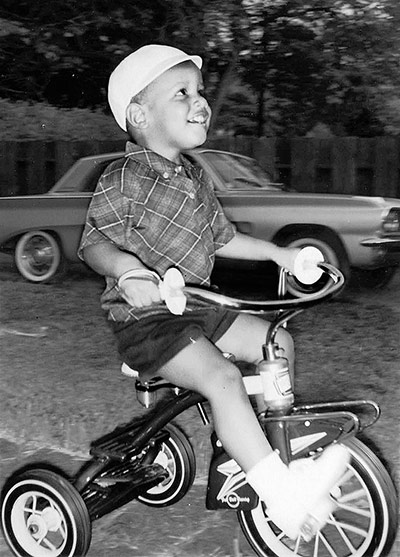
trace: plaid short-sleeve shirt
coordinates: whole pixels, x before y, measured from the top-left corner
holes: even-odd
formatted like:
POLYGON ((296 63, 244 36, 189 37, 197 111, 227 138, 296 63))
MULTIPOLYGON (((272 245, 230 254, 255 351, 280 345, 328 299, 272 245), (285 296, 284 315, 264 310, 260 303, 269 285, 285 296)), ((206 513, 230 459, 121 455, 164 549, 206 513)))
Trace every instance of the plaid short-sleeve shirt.
MULTIPOLYGON (((215 258, 215 251, 230 241, 235 233, 235 228, 227 219, 214 193, 212 182, 199 167, 192 164, 187 158, 183 158, 183 165, 179 166, 151 151, 128 142, 125 157, 113 162, 106 170, 100 179, 88 211, 86 224, 81 242, 80 250, 89 245, 110 240, 121 249, 135 255, 149 268, 163 276, 168 268, 175 266, 182 272, 186 283, 209 285, 215 258)), ((159 304, 140 310, 130 307, 120 296, 114 279, 107 278, 107 287, 102 297, 102 305, 112 321, 126 321, 165 311, 165 306, 159 304)))

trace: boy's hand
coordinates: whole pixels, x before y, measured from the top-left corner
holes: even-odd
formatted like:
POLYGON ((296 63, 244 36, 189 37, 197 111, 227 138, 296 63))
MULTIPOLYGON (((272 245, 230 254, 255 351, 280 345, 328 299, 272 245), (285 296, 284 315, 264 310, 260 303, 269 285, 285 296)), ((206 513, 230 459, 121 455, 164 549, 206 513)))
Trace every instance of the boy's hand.
POLYGON ((323 262, 324 258, 322 252, 313 246, 308 246, 301 249, 293 248, 279 248, 276 263, 289 271, 301 282, 305 284, 313 284, 317 282, 323 273, 323 271, 318 267, 318 263, 323 262))
POLYGON ((297 255, 302 251, 299 248, 281 247, 276 246, 276 253, 274 259, 275 263, 281 267, 282 267, 294 274, 294 270, 295 270, 294 266, 297 255))
POLYGON ((119 289, 121 295, 128 304, 136 308, 141 308, 149 306, 155 303, 162 302, 158 285, 152 280, 132 277, 126 279, 120 284, 119 289))

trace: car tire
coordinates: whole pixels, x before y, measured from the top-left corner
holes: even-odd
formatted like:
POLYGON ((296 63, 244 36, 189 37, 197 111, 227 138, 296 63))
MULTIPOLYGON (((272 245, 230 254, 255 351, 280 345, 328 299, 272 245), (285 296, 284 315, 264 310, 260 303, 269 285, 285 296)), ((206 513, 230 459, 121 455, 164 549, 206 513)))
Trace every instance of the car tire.
POLYGON ((398 266, 389 266, 371 270, 358 269, 353 273, 352 278, 352 282, 357 288, 370 289, 382 289, 389 284, 398 270, 398 266))
POLYGON ((48 232, 40 230, 35 230, 23 234, 19 239, 16 245, 14 257, 16 267, 23 278, 31 282, 40 283, 48 282, 56 276, 61 275, 64 269, 64 260, 61 248, 56 238, 48 232))
MULTIPOLYGON (((343 274, 348 281, 350 275, 350 268, 348 258, 344 248, 339 239, 332 233, 324 229, 316 230, 304 229, 300 228, 295 231, 289 233, 276 241, 279 245, 287 247, 295 247, 300 248, 308 246, 312 246, 317 248, 322 252, 325 261, 338 268, 343 274)), ((323 276, 317 283, 310 285, 303 284, 292 275, 288 275, 287 288, 289 293, 297 297, 303 297, 320 289, 326 280, 323 276)))

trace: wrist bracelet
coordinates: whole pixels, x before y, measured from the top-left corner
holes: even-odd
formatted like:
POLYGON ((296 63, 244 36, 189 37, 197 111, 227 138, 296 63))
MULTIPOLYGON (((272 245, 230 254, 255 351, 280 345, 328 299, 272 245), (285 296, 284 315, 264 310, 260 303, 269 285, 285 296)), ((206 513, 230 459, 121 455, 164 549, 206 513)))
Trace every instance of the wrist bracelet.
POLYGON ((119 278, 117 282, 117 288, 119 289, 125 280, 131 278, 137 278, 147 280, 152 280, 154 283, 155 278, 158 285, 161 279, 157 273, 146 269, 132 269, 122 274, 119 278))

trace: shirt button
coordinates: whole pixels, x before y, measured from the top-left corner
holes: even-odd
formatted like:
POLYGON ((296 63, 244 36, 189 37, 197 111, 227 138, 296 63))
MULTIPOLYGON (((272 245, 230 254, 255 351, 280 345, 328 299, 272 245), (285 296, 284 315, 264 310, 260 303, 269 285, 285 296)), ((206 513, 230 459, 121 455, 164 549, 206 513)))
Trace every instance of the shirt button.
POLYGON ((163 178, 167 179, 168 177, 169 179, 169 173, 168 172, 164 172, 163 174, 163 178))

